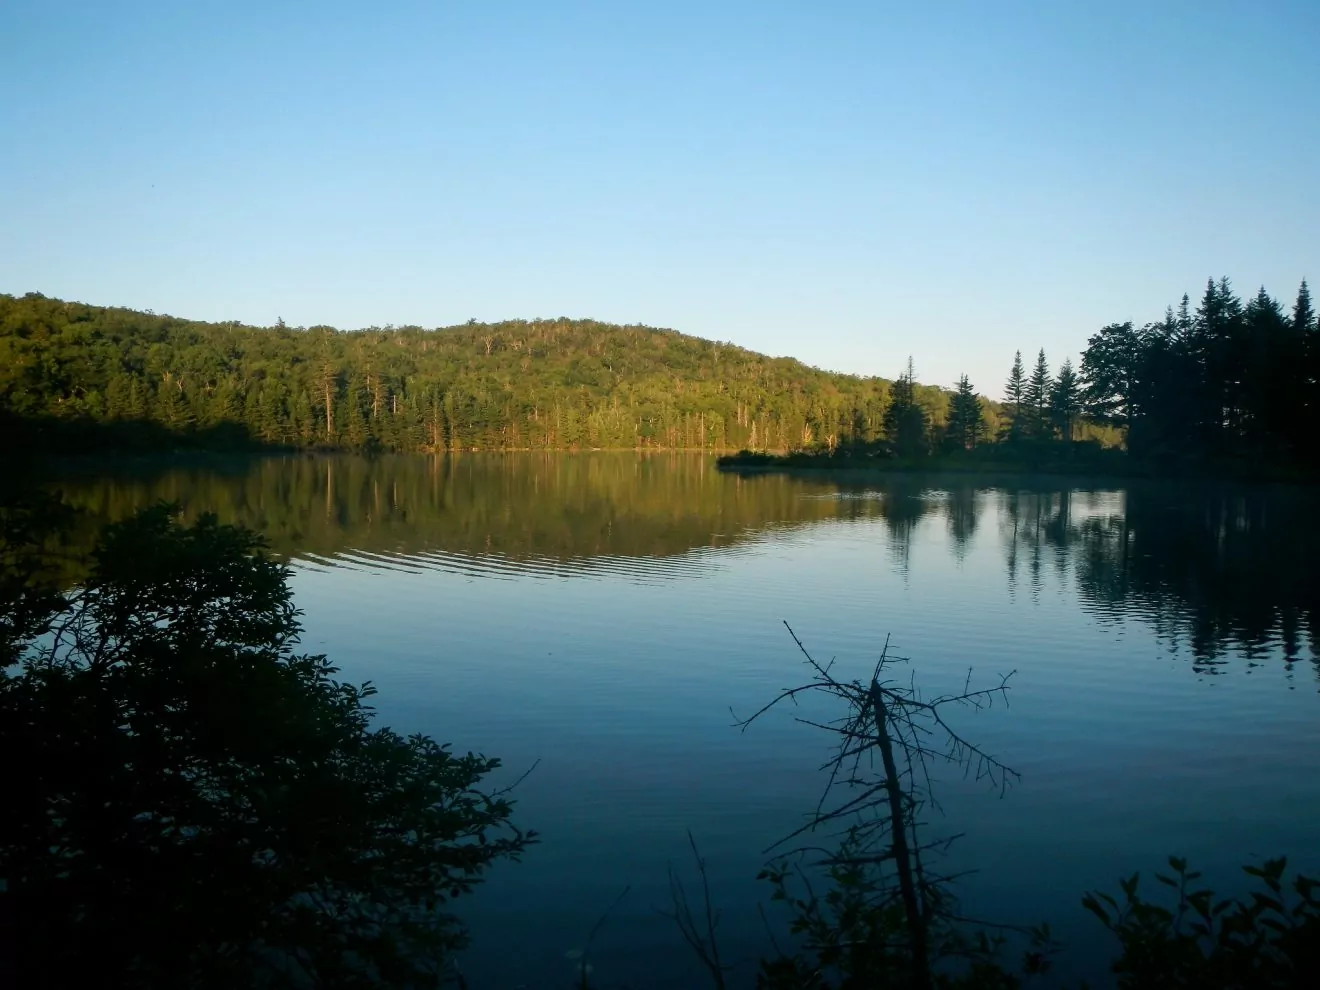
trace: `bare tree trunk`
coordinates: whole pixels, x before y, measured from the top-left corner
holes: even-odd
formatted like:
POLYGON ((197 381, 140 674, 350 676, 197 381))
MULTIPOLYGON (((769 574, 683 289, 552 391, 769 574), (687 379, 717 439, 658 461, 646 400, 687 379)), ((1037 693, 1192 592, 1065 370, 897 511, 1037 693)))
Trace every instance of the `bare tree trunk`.
POLYGON ((333 372, 327 367, 323 380, 323 392, 326 422, 325 430, 327 442, 332 441, 334 434, 333 401, 333 372))
POLYGON ((913 963, 914 986, 922 990, 928 990, 932 986, 929 965, 929 951, 924 913, 921 908, 912 865, 912 857, 907 838, 907 818, 904 807, 904 793, 899 779, 891 741, 888 735, 888 714, 879 685, 873 681, 870 688, 871 702, 874 709, 877 742, 880 749, 885 773, 885 787, 888 798, 891 820, 890 832, 901 897, 907 919, 913 963))
MULTIPOLYGON (((809 722, 838 736, 838 753, 828 765, 831 774, 811 820, 769 848, 775 848, 826 825, 851 821, 836 856, 827 856, 821 864, 853 864, 863 871, 849 890, 835 886, 847 906, 881 911, 871 918, 845 920, 820 907, 804 876, 809 900, 797 901, 796 925, 824 925, 832 935, 848 935, 848 946, 870 947, 878 936, 879 958, 868 951, 853 959, 839 959, 832 950, 846 946, 833 941, 788 958, 816 969, 839 969, 843 986, 873 986, 876 976, 902 977, 897 985, 924 990, 933 988, 932 953, 950 954, 942 936, 958 932, 950 926, 968 921, 950 912, 951 904, 939 895, 948 878, 928 878, 922 867, 923 846, 916 832, 920 796, 930 797, 927 760, 951 764, 993 782, 1002 792, 1017 773, 953 730, 942 718, 941 709, 952 703, 978 709, 990 706, 996 696, 1006 699, 1010 674, 1002 676, 997 686, 921 700, 915 687, 883 687, 880 672, 907 659, 890 656, 888 639, 872 674, 867 679, 844 681, 835 676, 832 665, 816 661, 789 626, 785 625, 812 672, 810 681, 786 689, 749 718, 736 723, 745 728, 769 710, 804 693, 822 693, 847 705, 850 715, 828 724, 809 722), (907 928, 905 946, 894 946, 889 910, 894 906, 895 881, 907 928), (946 747, 932 747, 926 739, 933 733, 946 739, 946 747), (883 776, 867 768, 878 750, 883 776), (894 948, 905 948, 911 962, 892 954, 894 948), (902 774, 896 759, 895 748, 901 748, 902 774), (932 931, 938 934, 938 949, 932 945, 932 931), (841 788, 847 797, 829 797, 841 788)), ((777 893, 782 893, 787 872, 777 877, 777 893)), ((791 850, 790 854, 806 854, 813 846, 791 850)))

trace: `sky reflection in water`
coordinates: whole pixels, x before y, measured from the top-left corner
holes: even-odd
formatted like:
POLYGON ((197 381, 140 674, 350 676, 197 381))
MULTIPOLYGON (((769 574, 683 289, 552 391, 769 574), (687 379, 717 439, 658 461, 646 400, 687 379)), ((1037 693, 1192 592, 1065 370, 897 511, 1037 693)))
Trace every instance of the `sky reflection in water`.
POLYGON ((968 715, 962 728, 1023 774, 1003 799, 972 782, 945 781, 943 831, 965 833, 951 859, 980 871, 962 884, 967 911, 1007 921, 1051 920, 1083 969, 1095 960, 1100 933, 1077 906, 1082 891, 1181 853, 1228 887, 1240 862, 1285 851, 1314 869, 1320 809, 1315 498, 1304 490, 1181 485, 1077 486, 1044 479, 899 478, 846 486, 823 479, 721 475, 705 457, 600 455, 411 458, 293 457, 66 482, 64 490, 94 521, 164 498, 263 530, 291 561, 309 649, 328 652, 349 679, 376 681, 382 720, 502 757, 511 776, 541 761, 520 789, 520 819, 545 837, 521 866, 503 867, 463 909, 476 938, 465 965, 476 986, 568 983, 573 951, 625 885, 632 885, 591 946, 600 985, 668 986, 694 972, 675 931, 655 910, 667 906, 667 864, 686 869, 686 829, 691 829, 710 863, 728 956, 752 958, 768 944, 754 906, 762 851, 814 806, 826 741, 783 714, 741 735, 730 724, 803 675, 784 620, 821 656, 864 675, 888 634, 928 693, 1015 670, 1010 708, 968 715))

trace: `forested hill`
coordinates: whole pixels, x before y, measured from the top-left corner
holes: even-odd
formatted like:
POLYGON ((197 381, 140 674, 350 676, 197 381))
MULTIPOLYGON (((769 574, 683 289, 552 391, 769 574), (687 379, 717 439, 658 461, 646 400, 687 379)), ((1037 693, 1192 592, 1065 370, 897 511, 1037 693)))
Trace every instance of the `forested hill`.
MULTIPOLYGON (((92 306, 32 295, 0 295, 0 406, 22 424, 40 423, 47 436, 142 446, 184 440, 394 450, 632 448, 783 448, 824 440, 871 442, 881 435, 890 385, 887 380, 828 373, 787 358, 776 358, 667 330, 568 319, 501 322, 427 330, 411 327, 343 331, 200 322, 125 309, 92 306)), ((939 388, 919 386, 919 399, 936 423, 947 414, 948 395, 939 388)))

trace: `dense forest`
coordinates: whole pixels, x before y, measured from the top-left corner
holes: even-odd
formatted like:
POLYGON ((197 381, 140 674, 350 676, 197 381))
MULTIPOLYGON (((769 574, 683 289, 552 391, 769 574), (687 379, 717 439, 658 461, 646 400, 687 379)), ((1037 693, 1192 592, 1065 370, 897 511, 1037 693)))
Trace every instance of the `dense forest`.
POLYGON ((1054 376, 1041 349, 1029 374, 1017 353, 1006 384, 1000 430, 994 437, 982 426, 966 378, 960 384, 945 431, 955 446, 968 448, 987 441, 1016 444, 1077 440, 1079 427, 1104 424, 1121 431, 1129 453, 1146 462, 1242 462, 1313 467, 1320 463, 1314 438, 1320 423, 1320 331, 1306 281, 1302 281, 1290 313, 1262 287, 1246 305, 1234 292, 1228 279, 1210 280, 1195 311, 1187 294, 1159 320, 1137 327, 1131 322, 1110 324, 1088 339, 1079 370, 1066 360, 1054 376))
POLYGON ((1078 368, 1065 360, 1054 374, 1042 349, 1028 370, 1017 352, 999 405, 982 398, 965 375, 949 390, 918 383, 911 361, 896 380, 843 375, 666 330, 565 319, 476 324, 432 330, 387 327, 353 331, 215 324, 48 299, 38 294, 0 297, 0 408, 13 422, 2 431, 7 443, 46 447, 238 446, 255 443, 288 447, 390 451, 631 449, 784 451, 922 459, 934 454, 1010 458, 1029 452, 1036 461, 1088 446, 1124 444, 1134 460, 1150 464, 1272 465, 1314 471, 1320 415, 1320 327, 1304 281, 1289 312, 1263 288, 1245 304, 1225 278, 1210 281, 1195 309, 1186 295, 1157 322, 1109 324, 1088 340, 1078 368))
MULTIPOLYGON (((85 426, 83 445, 149 446, 182 440, 221 446, 248 443, 365 450, 578 449, 784 449, 825 441, 870 442, 881 438, 891 384, 887 380, 828 373, 800 363, 666 330, 565 319, 476 324, 433 330, 387 327, 340 333, 332 328, 249 327, 235 323, 202 323, 129 310, 62 302, 31 293, 22 297, 0 295, 0 405, 27 424, 41 422, 65 443, 85 426)), ((950 398, 942 389, 921 386, 916 392, 930 420, 944 422, 950 398)))
POLYGON ((948 465, 1137 467, 1157 474, 1189 469, 1310 476, 1320 467, 1320 446, 1314 438, 1320 428, 1320 326, 1304 280, 1290 312, 1263 288, 1245 305, 1225 278, 1209 280, 1200 304, 1193 310, 1187 294, 1159 320, 1137 327, 1131 322, 1109 324, 1089 338, 1078 369, 1067 359, 1053 375, 1043 348, 1028 372, 1020 350, 1015 354, 999 409, 991 411, 964 375, 957 384, 942 422, 931 418, 919 394, 911 364, 891 387, 879 443, 839 436, 775 458, 747 450, 725 461, 729 466, 788 465, 832 466, 862 453, 920 461, 940 452, 948 465), (1108 453, 1098 448, 1122 445, 1130 456, 1120 462, 1108 453))
POLYGON ((1290 313, 1262 287, 1245 305, 1233 291, 1228 279, 1210 280, 1195 311, 1186 295, 1159 320, 1136 328, 1131 322, 1108 325, 1089 340, 1081 367, 1086 412, 1124 428, 1131 452, 1149 458, 1242 458, 1318 464, 1316 435, 1320 420, 1320 330, 1306 281, 1302 281, 1290 313))

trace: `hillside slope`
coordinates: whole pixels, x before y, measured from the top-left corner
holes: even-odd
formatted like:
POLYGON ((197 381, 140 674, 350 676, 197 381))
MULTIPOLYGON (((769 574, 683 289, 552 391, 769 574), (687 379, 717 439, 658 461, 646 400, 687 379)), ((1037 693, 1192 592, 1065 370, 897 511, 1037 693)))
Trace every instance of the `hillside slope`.
MULTIPOLYGON (((98 425, 101 442, 146 446, 166 438, 233 444, 252 441, 293 446, 402 450, 632 448, 783 448, 826 437, 873 440, 880 434, 889 381, 824 372, 791 359, 768 357, 742 348, 661 329, 564 319, 475 324, 429 330, 409 326, 343 331, 200 322, 119 308, 99 307, 31 295, 0 295, 0 404, 13 416, 63 427, 98 425)), ((941 389, 921 387, 919 397, 937 423, 944 418, 949 399, 941 389)))

